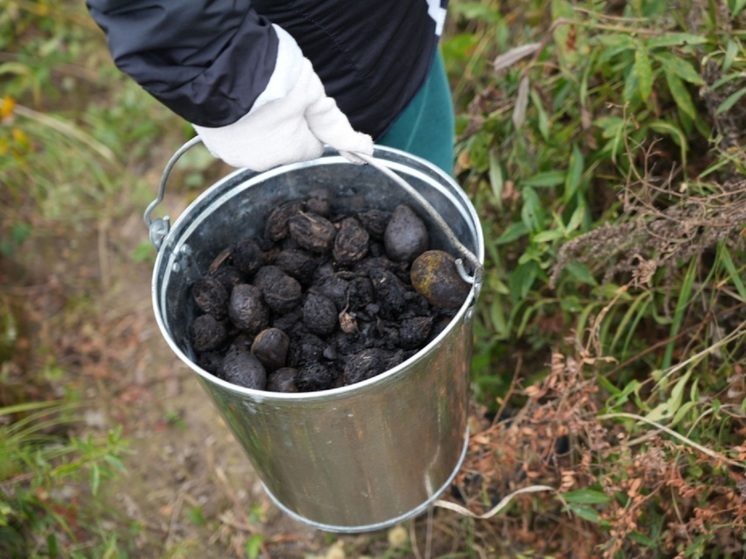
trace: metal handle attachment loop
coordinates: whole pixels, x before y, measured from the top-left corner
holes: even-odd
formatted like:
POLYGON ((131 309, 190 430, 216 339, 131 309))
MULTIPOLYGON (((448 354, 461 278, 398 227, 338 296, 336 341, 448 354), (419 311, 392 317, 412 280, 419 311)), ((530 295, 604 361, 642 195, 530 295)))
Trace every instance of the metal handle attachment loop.
POLYGON ((172 156, 168 162, 162 174, 156 199, 153 200, 147 207, 144 213, 144 221, 149 230, 149 236, 152 244, 159 250, 163 240, 170 230, 170 220, 168 216, 161 218, 152 219, 151 214, 159 204, 163 201, 165 194, 166 184, 173 168, 180 157, 193 146, 201 142, 200 136, 195 136, 180 147, 172 156))

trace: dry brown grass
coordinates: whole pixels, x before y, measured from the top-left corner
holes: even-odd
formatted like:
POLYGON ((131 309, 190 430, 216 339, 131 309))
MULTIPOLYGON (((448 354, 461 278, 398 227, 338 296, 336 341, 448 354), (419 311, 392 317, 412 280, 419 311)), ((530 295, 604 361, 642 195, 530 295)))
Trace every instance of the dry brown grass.
MULTIPOLYGON (((641 557, 684 557, 697 538, 725 553, 741 554, 742 536, 746 528, 746 445, 734 445, 725 453, 704 447, 660 424, 630 413, 604 413, 610 401, 597 380, 608 360, 593 357, 585 348, 576 344, 552 355, 549 374, 539 383, 518 390, 507 398, 522 402, 501 420, 482 423, 482 430, 472 436, 467 461, 456 482, 465 505, 476 514, 485 512, 508 493, 539 483, 556 489, 556 493, 516 497, 512 510, 490 521, 493 529, 506 535, 499 552, 511 557, 531 550, 535 557, 592 558, 641 557), (587 489, 596 497, 606 495, 606 502, 584 502, 582 498, 587 489), (576 498, 565 504, 563 495, 576 498)), ((731 408, 724 422, 737 438, 746 434, 746 416, 731 408)), ((699 421, 708 424, 705 411, 699 421)))

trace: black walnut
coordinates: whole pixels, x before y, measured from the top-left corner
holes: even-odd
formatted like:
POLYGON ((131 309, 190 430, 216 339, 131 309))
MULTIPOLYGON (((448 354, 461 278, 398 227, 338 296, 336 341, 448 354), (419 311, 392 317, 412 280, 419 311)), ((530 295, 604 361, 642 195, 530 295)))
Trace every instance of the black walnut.
POLYGON ((277 328, 269 328, 260 332, 254 339, 251 347, 251 351, 262 364, 267 372, 271 372, 284 366, 286 361, 290 342, 289 338, 285 332, 277 328))
POLYGON ((268 326, 269 320, 269 311, 262 298, 261 290, 254 286, 247 284, 239 284, 232 289, 228 310, 228 313, 233 324, 240 330, 251 335, 255 335, 268 326))
POLYGON ((447 252, 436 250, 431 250, 422 254, 413 262, 410 274, 412 286, 434 306, 445 308, 459 308, 466 298, 471 288, 470 284, 463 280, 456 269, 455 258, 447 252))
POLYGON ((267 375, 265 370, 260 361, 248 351, 234 350, 228 352, 223 361, 220 371, 220 376, 230 383, 244 387, 259 390, 264 390, 267 382, 267 375))
POLYGON ((425 224, 408 205, 401 204, 396 207, 391 218, 388 223, 384 233, 384 242, 386 253, 391 260, 410 262, 428 248, 429 238, 425 224))

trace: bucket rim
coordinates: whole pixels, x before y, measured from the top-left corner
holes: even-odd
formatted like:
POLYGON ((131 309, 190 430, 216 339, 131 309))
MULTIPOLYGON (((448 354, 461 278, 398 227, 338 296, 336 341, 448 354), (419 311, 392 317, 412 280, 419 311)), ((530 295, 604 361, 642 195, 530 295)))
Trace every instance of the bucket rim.
MULTIPOLYGON (((215 189, 236 177, 251 171, 244 168, 229 173, 207 188, 185 208, 173 224, 157 254, 151 282, 151 297, 155 318, 161 334, 178 358, 205 381, 238 395, 246 396, 257 402, 282 402, 335 400, 351 396, 373 385, 392 381, 398 376, 431 353, 433 348, 441 343, 475 306, 481 287, 481 282, 474 283, 464 301, 445 328, 432 340, 403 362, 369 379, 345 386, 318 391, 285 393, 243 387, 229 382, 203 369, 178 346, 165 323, 160 307, 158 286, 159 272, 167 255, 163 247, 168 245, 167 241, 179 228, 180 222, 215 189)), ((375 146, 374 155, 387 152, 397 157, 414 161, 426 168, 427 172, 437 174, 441 180, 449 184, 472 220, 475 237, 475 255, 480 263, 484 263, 484 239, 478 214, 471 201, 454 178, 424 159, 398 149, 385 146, 375 146)), ((251 174, 247 179, 270 178, 279 174, 322 164, 339 163, 357 165, 328 148, 323 155, 313 160, 285 164, 265 171, 251 174)), ((399 162, 383 158, 382 162, 398 167, 404 166, 399 162)), ((409 169, 410 172, 424 172, 419 169, 409 169)))

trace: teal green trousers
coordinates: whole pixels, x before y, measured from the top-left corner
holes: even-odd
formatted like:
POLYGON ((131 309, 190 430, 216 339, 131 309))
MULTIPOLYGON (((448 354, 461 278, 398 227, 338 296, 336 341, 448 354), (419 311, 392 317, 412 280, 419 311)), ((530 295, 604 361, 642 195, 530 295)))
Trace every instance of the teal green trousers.
POLYGON ((443 170, 449 175, 453 174, 454 158, 454 111, 450 88, 444 66, 441 53, 437 52, 433 65, 426 81, 406 108, 400 113, 391 126, 376 143, 380 145, 396 148, 429 161, 443 170))

